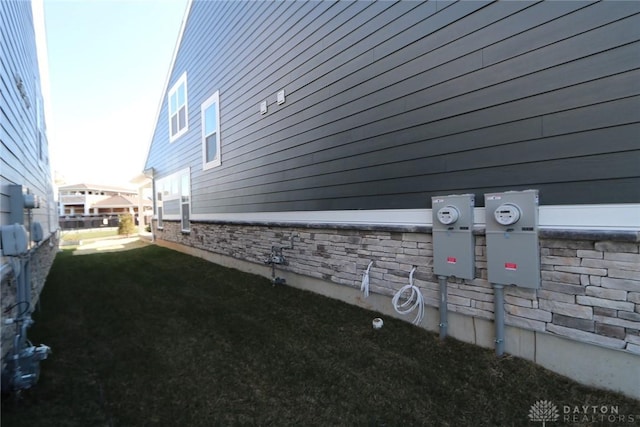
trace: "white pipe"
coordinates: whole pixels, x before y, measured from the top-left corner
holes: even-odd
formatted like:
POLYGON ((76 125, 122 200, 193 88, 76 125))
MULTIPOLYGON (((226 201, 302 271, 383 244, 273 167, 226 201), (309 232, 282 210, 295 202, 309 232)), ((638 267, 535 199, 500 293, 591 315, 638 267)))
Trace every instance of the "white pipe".
POLYGON ((369 283, 370 281, 369 276, 370 270, 373 264, 373 261, 371 261, 368 266, 366 270, 363 274, 362 281, 360 289, 364 294, 364 295, 366 299, 369 295, 369 283))

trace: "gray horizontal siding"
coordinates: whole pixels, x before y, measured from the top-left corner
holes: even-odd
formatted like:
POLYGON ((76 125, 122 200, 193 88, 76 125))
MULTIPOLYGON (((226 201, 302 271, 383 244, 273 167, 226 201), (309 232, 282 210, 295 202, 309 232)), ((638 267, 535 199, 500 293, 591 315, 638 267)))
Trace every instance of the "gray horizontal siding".
POLYGON ((427 207, 432 194, 475 192, 480 203, 484 192, 530 188, 540 188, 542 204, 640 202, 640 54, 640 3, 632 2, 587 3, 583 2, 462 2, 458 3, 416 2, 289 2, 283 3, 195 2, 168 86, 186 70, 188 74, 190 132, 172 144, 168 143, 166 100, 162 108, 147 164, 161 176, 190 165, 192 169, 192 213, 297 210, 403 208, 427 207), (222 166, 204 172, 201 165, 200 104, 216 90, 220 90, 222 150, 222 166), (277 106, 274 94, 285 88, 288 102, 277 106), (270 107, 267 115, 258 114, 258 103, 266 98, 270 107))
POLYGON ((48 144, 45 132, 42 136, 41 147, 38 141, 37 116, 37 99, 42 97, 39 84, 40 80, 37 57, 31 5, 29 1, 9 1, 0 3, 0 99, 0 223, 4 224, 8 222, 9 201, 8 196, 8 185, 17 184, 25 186, 40 198, 41 208, 33 210, 33 219, 41 223, 45 231, 57 229, 56 210, 49 166, 48 144), (25 102, 16 84, 16 75, 21 78, 28 99, 29 107, 25 102))

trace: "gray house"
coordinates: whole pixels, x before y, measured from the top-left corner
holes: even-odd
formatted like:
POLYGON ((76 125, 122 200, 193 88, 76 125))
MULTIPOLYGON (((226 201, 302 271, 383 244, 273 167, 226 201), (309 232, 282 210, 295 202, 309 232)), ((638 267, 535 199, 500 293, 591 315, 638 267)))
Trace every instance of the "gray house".
POLYGON ((1 1, 0 6, 0 107, 0 250, 2 345, 2 387, 4 391, 31 387, 37 378, 37 359, 46 357, 45 348, 29 346, 26 341, 26 330, 29 320, 57 251, 57 206, 55 201, 49 161, 49 152, 44 111, 43 84, 40 71, 46 64, 46 47, 44 43, 44 24, 41 1, 23 1, 1 1))
MULTIPOLYGON (((188 6, 159 108, 145 169, 154 179, 154 233, 159 243, 224 264, 274 277, 274 283, 284 282, 394 315, 389 299, 411 278, 424 295, 426 314, 420 325, 433 331, 439 328, 438 314, 448 311, 448 335, 491 348, 499 340, 492 324, 504 321, 506 351, 590 384, 640 396, 640 102, 640 3, 636 2, 283 2, 192 1, 188 6), (499 307, 491 278, 491 244, 487 244, 492 211, 485 210, 487 195, 536 189, 535 225, 531 227, 535 247, 534 286, 506 286, 499 307), (445 306, 440 306, 442 285, 437 270, 433 203, 441 196, 469 194, 475 215, 468 230, 472 247, 472 277, 445 278, 445 306), (359 288, 367 270, 371 295, 364 299, 359 288)), ((506 263, 506 270, 516 270, 516 263, 506 263)))

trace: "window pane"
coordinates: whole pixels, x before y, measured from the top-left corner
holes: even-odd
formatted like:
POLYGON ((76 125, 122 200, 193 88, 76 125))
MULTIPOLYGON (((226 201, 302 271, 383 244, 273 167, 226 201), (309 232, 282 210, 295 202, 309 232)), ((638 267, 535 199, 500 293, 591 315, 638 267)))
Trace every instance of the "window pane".
POLYGON ((213 104, 206 108, 204 117, 205 121, 204 128, 206 136, 216 131, 217 126, 216 119, 216 115, 217 103, 213 103, 213 104))
POLYGON ((186 118, 186 107, 183 107, 179 110, 178 115, 178 130, 181 130, 185 128, 186 124, 185 120, 186 118))
POLYGON ((179 115, 175 114, 171 116, 171 127, 170 131, 172 136, 176 134, 178 130, 178 116, 179 115))
POLYGON ((189 177, 187 174, 183 174, 181 178, 181 195, 184 196, 189 196, 190 191, 189 184, 189 177))
POLYGON ((177 94, 178 100, 177 98, 178 104, 178 106, 181 106, 185 104, 185 86, 186 85, 182 84, 177 88, 177 94))
POLYGON ((169 109, 171 115, 177 111, 177 97, 175 92, 170 95, 170 102, 169 109))
POLYGON ((206 162, 210 162, 214 160, 217 156, 217 133, 212 134, 206 138, 206 162))

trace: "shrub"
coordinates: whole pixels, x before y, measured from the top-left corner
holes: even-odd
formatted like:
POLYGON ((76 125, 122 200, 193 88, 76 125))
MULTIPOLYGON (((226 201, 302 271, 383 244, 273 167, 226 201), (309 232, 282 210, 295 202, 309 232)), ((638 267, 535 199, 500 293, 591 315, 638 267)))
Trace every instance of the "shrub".
POLYGON ((126 235, 127 237, 131 234, 135 233, 136 229, 133 216, 129 213, 120 215, 119 216, 118 235, 126 235))

